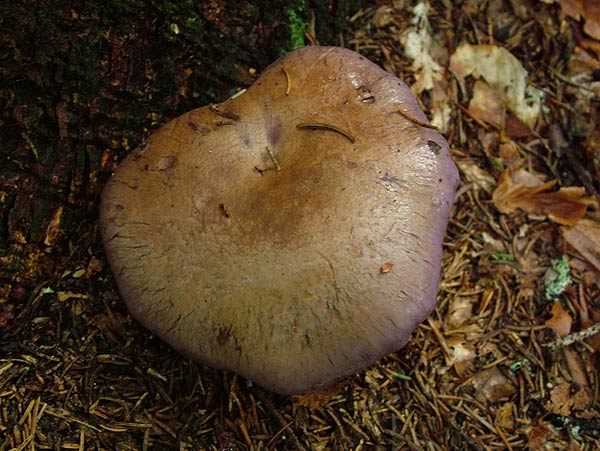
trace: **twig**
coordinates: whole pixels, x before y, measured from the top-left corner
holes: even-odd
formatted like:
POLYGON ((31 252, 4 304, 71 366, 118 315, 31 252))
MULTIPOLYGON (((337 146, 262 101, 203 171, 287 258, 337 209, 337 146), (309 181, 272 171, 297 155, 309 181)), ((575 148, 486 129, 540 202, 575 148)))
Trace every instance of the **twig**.
POLYGON ((306 123, 301 123, 296 126, 299 129, 324 129, 334 131, 346 137, 350 142, 354 143, 356 140, 355 136, 344 130, 336 126, 324 123, 316 122, 304 122, 306 123))
POLYGON ((256 393, 258 398, 266 405, 270 412, 275 418, 281 428, 287 429, 288 433, 288 438, 292 443, 295 449, 302 451, 306 451, 306 449, 300 442, 293 430, 293 428, 288 425, 289 421, 285 420, 281 413, 279 411, 265 395, 261 390, 257 390, 256 393))
POLYGON ((270 158, 275 166, 277 171, 281 171, 281 167, 278 161, 273 152, 269 147, 270 146, 266 146, 266 150, 270 158))
POLYGON ((281 427, 279 431, 275 434, 273 436, 267 445, 267 450, 272 451, 275 447, 279 439, 282 435, 293 423, 293 421, 289 421, 285 426, 281 427))
POLYGON ((597 323, 589 327, 578 332, 573 333, 557 339, 547 343, 542 344, 543 347, 547 347, 553 350, 567 346, 577 342, 581 342, 599 333, 600 333, 600 323, 597 323))
POLYGON ((214 113, 222 117, 232 120, 239 120, 240 116, 234 113, 223 111, 216 105, 215 104, 211 104, 210 106, 209 104, 209 110, 214 113))
POLYGON ((417 125, 422 127, 431 129, 438 130, 438 127, 429 123, 421 121, 408 114, 407 112, 401 110, 397 110, 397 114, 398 113, 403 117, 411 122, 415 123, 417 125))

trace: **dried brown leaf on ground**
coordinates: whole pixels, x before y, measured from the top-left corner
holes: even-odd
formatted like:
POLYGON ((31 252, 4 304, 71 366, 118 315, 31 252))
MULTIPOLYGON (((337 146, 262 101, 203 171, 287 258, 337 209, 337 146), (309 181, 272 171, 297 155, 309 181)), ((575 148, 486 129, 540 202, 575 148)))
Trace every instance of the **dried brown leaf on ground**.
POLYGON ((553 305, 551 313, 552 313, 552 317, 544 322, 546 327, 552 330, 558 337, 563 337, 569 334, 571 330, 573 320, 567 311, 563 307, 561 303, 557 301, 553 305))
POLYGON ((406 57, 412 61, 412 68, 415 81, 410 88, 417 96, 425 91, 430 91, 431 97, 431 124, 437 127, 441 132, 447 132, 451 121, 451 109, 448 102, 448 87, 446 71, 440 61, 442 59, 447 60, 447 49, 444 45, 443 35, 435 35, 429 21, 431 7, 428 1, 421 1, 415 5, 411 12, 410 25, 400 33, 399 39, 403 46, 406 57))
POLYGON ((559 448, 553 447, 548 447, 550 444, 549 439, 553 438, 556 434, 545 424, 540 422, 539 424, 536 424, 531 427, 528 434, 528 438, 527 449, 530 451, 537 451, 554 450, 559 448))
POLYGON ((566 15, 573 18, 579 22, 582 18, 584 21, 584 32, 595 39, 600 40, 600 3, 596 0, 540 0, 544 3, 550 4, 555 3, 560 4, 563 11, 566 15))
POLYGON ((461 377, 472 367, 472 362, 477 356, 477 352, 475 344, 484 332, 475 324, 471 320, 473 316, 473 307, 479 300, 478 296, 455 296, 450 302, 443 326, 445 337, 445 343, 449 352, 448 357, 448 361, 449 365, 453 366, 457 374, 461 377))
POLYGON ((495 180, 490 173, 480 166, 477 162, 470 160, 458 160, 457 164, 460 170, 464 180, 466 180, 485 191, 491 194, 496 184, 495 180))
POLYGON ((584 218, 572 227, 562 227, 561 229, 564 237, 568 244, 574 248, 578 252, 592 265, 600 272, 600 221, 589 218, 584 218))
POLYGON ((321 408, 325 406, 337 395, 339 395, 347 384, 348 380, 342 380, 334 384, 316 392, 293 396, 294 402, 294 409, 301 407, 305 407, 311 410, 321 408))
MULTIPOLYGON (((569 372, 575 384, 579 387, 588 387, 589 383, 585 367, 578 352, 570 348, 567 347, 563 349, 569 372)), ((585 405, 582 407, 578 407, 580 410, 586 407, 589 402, 590 397, 586 390, 587 393, 579 395, 577 403, 585 405)))
POLYGON ((516 388, 510 379, 504 375, 496 365, 494 367, 483 370, 476 374, 473 379, 473 385, 476 392, 475 394, 476 398, 483 402, 485 400, 493 403, 510 396, 516 392, 516 388))
POLYGON ((413 61, 412 67, 416 81, 411 87, 415 94, 419 94, 424 91, 434 89, 435 83, 443 80, 444 74, 444 68, 432 57, 432 48, 434 44, 431 27, 429 23, 428 15, 430 7, 428 2, 424 1, 417 4, 412 11, 411 25, 406 29, 401 38, 401 41, 405 49, 406 56, 413 61))
MULTIPOLYGON (((472 75, 475 79, 483 78, 495 93, 512 112, 522 121, 530 127, 535 125, 541 110, 541 100, 543 96, 541 91, 527 84, 528 74, 519 60, 504 47, 488 44, 475 45, 467 44, 461 44, 450 58, 450 69, 464 85, 466 77, 472 75)), ((466 92, 464 86, 462 92, 466 92)))
POLYGON ((554 180, 545 183, 535 175, 524 169, 518 169, 508 168, 501 174, 496 188, 493 194, 492 199, 496 207, 500 212, 508 214, 520 209, 528 213, 545 215, 551 220, 562 225, 574 226, 582 219, 589 207, 598 209, 598 201, 593 197, 585 195, 585 188, 579 187, 564 187, 556 191, 548 191, 556 185, 558 181, 554 180))
POLYGON ((545 408, 551 413, 566 416, 573 414, 573 411, 582 411, 589 407, 590 401, 591 399, 588 391, 583 387, 565 381, 552 388, 550 392, 550 398, 545 408))
POLYGON ((499 126, 503 128, 504 124, 505 110, 503 102, 494 89, 484 80, 476 80, 473 89, 473 95, 469 103, 468 110, 473 116, 483 121, 499 126))

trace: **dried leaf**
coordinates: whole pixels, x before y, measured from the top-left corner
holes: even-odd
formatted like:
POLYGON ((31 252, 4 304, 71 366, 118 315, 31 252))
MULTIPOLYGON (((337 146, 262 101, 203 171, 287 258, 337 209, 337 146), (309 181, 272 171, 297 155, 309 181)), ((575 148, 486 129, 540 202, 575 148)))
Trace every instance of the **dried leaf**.
POLYGON ((89 297, 87 294, 75 293, 71 291, 60 291, 57 293, 58 301, 63 302, 70 299, 88 299, 89 297))
POLYGON ((459 168, 466 180, 478 187, 489 193, 492 192, 496 184, 495 179, 485 170, 478 166, 475 162, 462 160, 457 162, 459 168))
POLYGON ((585 218, 580 220, 577 224, 572 227, 562 227, 561 230, 566 241, 575 249, 591 264, 600 272, 600 222, 592 219, 585 218))
POLYGON ((470 366, 470 362, 477 357, 474 345, 470 342, 467 339, 464 335, 457 335, 448 339, 447 342, 448 347, 451 351, 449 364, 453 366, 459 376, 462 376, 470 366))
POLYGON ((572 401, 570 391, 570 384, 567 382, 563 382, 552 389, 550 393, 550 400, 546 407, 549 412, 559 415, 565 416, 570 415, 571 411, 572 401))
POLYGON ((503 47, 488 44, 480 45, 463 44, 458 47, 450 59, 450 70, 456 74, 463 84, 465 78, 470 75, 476 78, 483 78, 511 111, 522 121, 531 127, 535 124, 540 113, 541 107, 542 91, 527 85, 527 72, 523 67, 519 60, 503 47))
POLYGON ((532 426, 528 433, 528 443, 527 449, 530 451, 538 451, 546 449, 545 445, 550 437, 553 437, 555 434, 544 424, 540 424, 532 426))
POLYGON ((504 116, 504 106, 502 101, 493 88, 489 84, 482 80, 477 80, 473 88, 473 96, 470 101, 468 109, 470 114, 477 118, 489 123, 504 127, 503 126, 504 116))
POLYGON ((559 3, 564 13, 578 21, 583 18, 585 21, 584 28, 584 32, 595 39, 600 40, 600 3, 596 0, 543 0, 541 1, 548 4, 559 3))
POLYGON ((587 387, 589 384, 586 372, 582 361, 580 355, 567 347, 565 347, 564 352, 568 367, 572 378, 574 383, 581 387, 587 387))
POLYGON ((481 371, 473 377, 473 384, 476 391, 476 397, 481 401, 486 400, 490 402, 495 402, 503 398, 510 396, 516 392, 516 388, 508 378, 501 372, 497 366, 481 371))
POLYGON ((514 141, 510 140, 511 141, 500 143, 498 149, 499 156, 503 163, 506 168, 518 162, 521 158, 517 145, 514 141))
POLYGON ((441 80, 444 74, 442 66, 435 61, 431 53, 433 42, 428 16, 430 8, 427 2, 421 1, 413 8, 411 21, 411 25, 401 37, 401 41, 404 46, 406 56, 413 60, 412 68, 416 82, 411 88, 416 95, 425 90, 430 90, 434 88, 435 82, 441 80))
POLYGON ((306 407, 310 410, 317 409, 323 407, 330 402, 332 398, 340 393, 347 383, 347 380, 342 380, 315 392, 294 396, 294 409, 296 409, 300 406, 306 407))
POLYGON ((515 404, 512 402, 507 402, 499 406, 496 413, 495 424, 505 430, 510 431, 514 430, 514 414, 515 404))
POLYGON ((589 408, 591 400, 590 394, 588 389, 568 382, 564 382, 554 387, 550 393, 550 399, 545 408, 550 412, 558 415, 567 416, 571 415, 572 410, 580 411, 589 408))
POLYGON ((553 330, 556 335, 560 337, 563 337, 569 334, 571 330, 573 320, 567 311, 565 311, 560 302, 555 302, 552 309, 552 317, 545 322, 545 326, 553 330))
POLYGON ((477 297, 461 296, 457 296, 451 300, 448 310, 448 314, 445 323, 445 328, 448 329, 456 328, 464 323, 472 317, 473 304, 477 301, 477 297))
POLYGON ((518 209, 530 213, 546 215, 550 220, 563 225, 576 225, 584 216, 588 207, 598 208, 598 202, 593 196, 585 196, 585 187, 569 187, 561 188, 557 191, 547 192, 556 184, 557 180, 544 183, 534 175, 523 169, 514 170, 510 168, 502 173, 492 199, 499 211, 506 214, 511 213, 518 209))

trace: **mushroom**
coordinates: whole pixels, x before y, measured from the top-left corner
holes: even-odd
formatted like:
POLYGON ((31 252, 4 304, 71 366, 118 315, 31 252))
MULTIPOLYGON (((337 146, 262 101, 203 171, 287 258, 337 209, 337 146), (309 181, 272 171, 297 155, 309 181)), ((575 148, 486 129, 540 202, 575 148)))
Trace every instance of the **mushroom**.
POLYGON ((355 52, 343 48, 309 46, 280 58, 245 92, 221 103, 193 110, 167 123, 121 163, 103 191, 99 221, 107 256, 121 294, 136 319, 183 354, 215 368, 231 370, 272 391, 287 395, 317 390, 355 372, 405 345, 416 326, 432 312, 438 288, 443 240, 459 175, 444 138, 430 126, 406 84, 355 52))

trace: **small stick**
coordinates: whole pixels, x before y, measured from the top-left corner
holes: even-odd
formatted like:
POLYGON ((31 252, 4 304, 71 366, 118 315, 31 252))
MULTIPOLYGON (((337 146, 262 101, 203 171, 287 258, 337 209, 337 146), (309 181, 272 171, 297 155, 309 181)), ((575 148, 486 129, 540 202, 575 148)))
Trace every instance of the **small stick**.
POLYGON ((419 120, 413 117, 407 113, 401 110, 397 110, 398 113, 405 118, 419 126, 431 129, 438 130, 438 127, 434 125, 419 120))
POLYGON ((297 129, 324 129, 334 131, 346 137, 350 142, 354 143, 356 140, 355 136, 344 130, 336 126, 328 124, 317 122, 305 122, 296 125, 297 129))
POLYGON ((543 347, 547 347, 553 350, 567 346, 577 342, 581 342, 591 337, 596 334, 600 333, 600 323, 596 323, 589 327, 580 331, 573 333, 557 339, 551 342, 546 343, 542 344, 543 347))
POLYGON ((286 83, 287 83, 285 92, 286 96, 290 94, 291 88, 292 83, 290 75, 286 68, 282 67, 282 70, 285 75, 286 79, 286 83))
POLYGON ((224 111, 220 110, 218 106, 214 104, 210 104, 209 109, 212 112, 218 115, 228 119, 234 120, 238 120, 241 118, 237 114, 224 111))
POLYGON ((266 146, 266 150, 270 158, 274 164, 276 168, 277 172, 281 170, 281 167, 273 152, 269 147, 270 146, 266 146))

